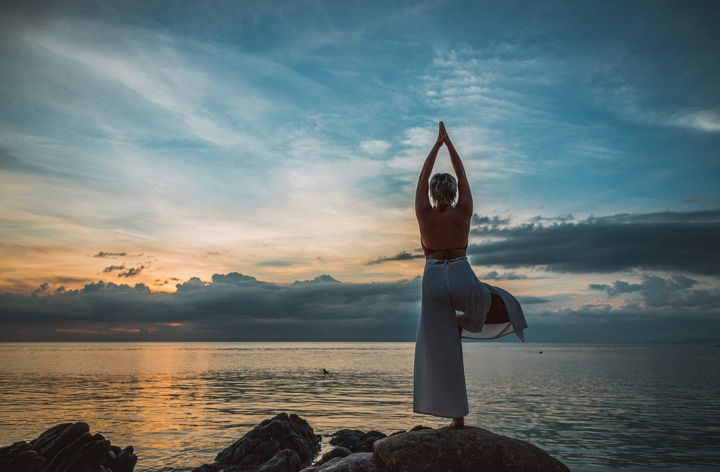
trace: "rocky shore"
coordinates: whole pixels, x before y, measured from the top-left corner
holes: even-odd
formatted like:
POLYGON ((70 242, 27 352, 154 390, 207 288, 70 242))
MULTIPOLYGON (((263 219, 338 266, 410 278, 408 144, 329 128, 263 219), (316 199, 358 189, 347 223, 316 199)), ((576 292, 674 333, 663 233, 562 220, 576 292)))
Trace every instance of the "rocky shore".
POLYGON ((133 472, 137 459, 132 446, 124 448, 113 445, 99 433, 91 434, 88 424, 83 422, 58 424, 28 442, 20 441, 0 449, 0 472, 133 472))
MULTIPOLYGON (((294 414, 280 413, 272 418, 266 419, 218 454, 213 462, 195 468, 192 472, 434 472, 444 471, 461 472, 481 471, 494 472, 509 471, 560 472, 569 470, 566 466, 537 447, 527 442, 496 434, 481 428, 470 426, 454 430, 434 429, 419 425, 408 431, 400 430, 388 435, 382 432, 342 429, 333 434, 329 442, 334 448, 319 458, 321 438, 305 420, 294 414)), ((87 423, 62 423, 49 429, 36 438, 27 442, 21 441, 0 449, 0 472, 133 472, 137 459, 132 447, 121 448, 113 445, 100 434, 91 435, 87 423)))

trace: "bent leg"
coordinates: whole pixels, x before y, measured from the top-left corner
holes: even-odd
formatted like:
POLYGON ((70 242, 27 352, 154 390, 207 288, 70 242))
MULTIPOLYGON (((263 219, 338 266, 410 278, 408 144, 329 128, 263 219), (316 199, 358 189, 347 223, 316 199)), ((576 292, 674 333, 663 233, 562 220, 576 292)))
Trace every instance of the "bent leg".
POLYGON ((486 317, 485 324, 497 324, 506 323, 510 321, 507 309, 502 298, 498 295, 492 292, 491 297, 491 301, 490 308, 488 312, 486 317))

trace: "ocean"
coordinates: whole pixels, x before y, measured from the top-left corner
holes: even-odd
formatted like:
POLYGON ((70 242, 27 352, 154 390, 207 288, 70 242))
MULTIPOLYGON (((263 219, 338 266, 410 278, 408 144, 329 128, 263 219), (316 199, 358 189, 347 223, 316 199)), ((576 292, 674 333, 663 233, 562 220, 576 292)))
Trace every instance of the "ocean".
MULTIPOLYGON (((31 438, 60 422, 83 421, 121 447, 133 445, 139 457, 137 472, 188 471, 214 459, 215 455, 261 421, 283 411, 300 415, 322 436, 324 453, 331 434, 341 428, 383 431, 388 434, 420 424, 433 427, 449 424, 450 420, 412 413, 414 343, 42 343, 34 344, 0 344, 0 447, 31 438)), ((466 423, 533 443, 565 463, 572 471, 720 470, 720 347, 712 344, 546 344, 463 341, 464 363, 470 410, 466 423)))

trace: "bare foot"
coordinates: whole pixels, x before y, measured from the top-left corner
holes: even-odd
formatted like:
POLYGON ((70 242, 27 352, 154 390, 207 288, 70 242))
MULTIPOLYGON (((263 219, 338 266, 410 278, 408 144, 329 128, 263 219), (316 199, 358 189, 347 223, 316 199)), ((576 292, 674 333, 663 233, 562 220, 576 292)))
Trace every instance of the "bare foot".
POLYGON ((438 429, 449 430, 458 429, 462 429, 464 425, 464 418, 454 418, 450 425, 443 427, 442 427, 438 429))

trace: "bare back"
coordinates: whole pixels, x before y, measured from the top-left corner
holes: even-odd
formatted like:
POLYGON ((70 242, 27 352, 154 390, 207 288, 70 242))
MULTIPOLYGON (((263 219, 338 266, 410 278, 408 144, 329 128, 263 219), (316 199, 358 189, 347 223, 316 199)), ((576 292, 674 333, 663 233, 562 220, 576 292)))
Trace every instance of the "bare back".
POLYGON ((451 206, 441 206, 434 208, 430 208, 418 213, 417 216, 422 243, 429 252, 428 257, 434 256, 436 252, 442 252, 448 249, 454 249, 454 257, 465 255, 465 249, 468 243, 468 236, 472 214, 465 208, 459 208, 451 206))

